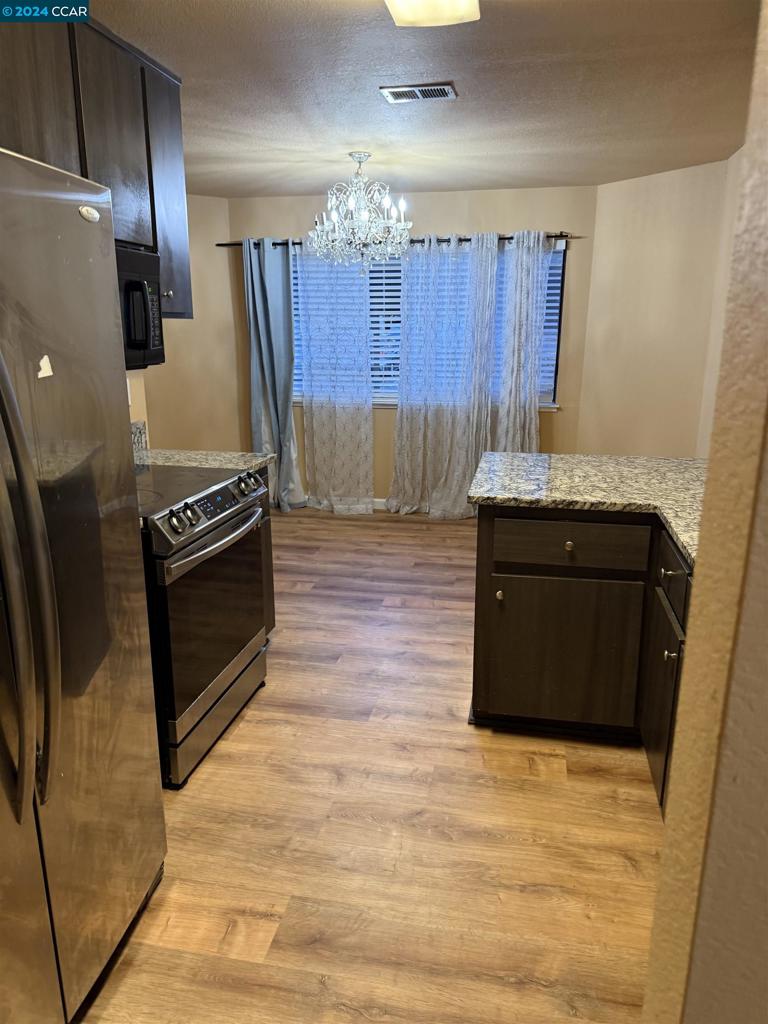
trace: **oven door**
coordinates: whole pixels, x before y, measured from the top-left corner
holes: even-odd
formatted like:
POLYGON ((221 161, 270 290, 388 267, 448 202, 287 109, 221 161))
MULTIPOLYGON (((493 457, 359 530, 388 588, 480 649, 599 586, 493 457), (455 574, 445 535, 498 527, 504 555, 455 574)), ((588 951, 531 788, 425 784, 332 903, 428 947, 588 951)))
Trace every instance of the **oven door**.
POLYGON ((170 684, 165 695, 169 717, 169 741, 177 744, 192 729, 263 647, 265 640, 265 620, 262 554, 260 531, 263 509, 255 508, 233 519, 176 555, 157 562, 157 581, 165 595, 167 617, 170 684))

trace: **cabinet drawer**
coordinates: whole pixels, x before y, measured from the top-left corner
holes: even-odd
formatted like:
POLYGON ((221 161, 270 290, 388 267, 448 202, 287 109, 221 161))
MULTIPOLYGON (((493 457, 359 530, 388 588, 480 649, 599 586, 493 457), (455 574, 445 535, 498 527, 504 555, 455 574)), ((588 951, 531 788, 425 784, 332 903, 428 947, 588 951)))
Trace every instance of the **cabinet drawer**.
POLYGON ((690 586, 689 569, 668 534, 664 532, 661 536, 654 578, 656 583, 665 593, 680 623, 684 626, 687 613, 690 586))
POLYGON ((651 529, 644 526, 596 523, 498 518, 494 521, 493 560, 498 562, 643 571, 647 568, 651 529))

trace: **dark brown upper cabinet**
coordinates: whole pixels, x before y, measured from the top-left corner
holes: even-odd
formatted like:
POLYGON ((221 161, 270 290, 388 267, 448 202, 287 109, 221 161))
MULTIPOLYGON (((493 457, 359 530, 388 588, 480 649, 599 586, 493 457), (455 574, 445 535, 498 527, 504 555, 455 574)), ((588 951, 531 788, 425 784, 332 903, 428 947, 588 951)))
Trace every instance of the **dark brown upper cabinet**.
POLYGON ((192 308, 186 192, 179 83, 152 67, 144 67, 144 79, 148 137, 151 160, 150 168, 157 243, 160 259, 161 293, 162 316, 192 317, 192 308))
POLYGON ((0 146, 99 182, 111 190, 114 232, 117 242, 158 249, 160 260, 162 316, 192 317, 192 304, 179 79, 148 56, 112 34, 108 29, 93 22, 87 25, 24 24, 0 26, 0 146))
POLYGON ((5 24, 0 31, 0 146, 7 149, 77 174, 81 174, 75 96, 68 29, 65 24, 5 24))
POLYGON ((115 239, 153 248, 154 240, 144 110, 141 64, 135 56, 92 27, 79 23, 75 28, 76 53, 81 102, 82 129, 85 155, 85 173, 87 177, 111 188, 115 239))

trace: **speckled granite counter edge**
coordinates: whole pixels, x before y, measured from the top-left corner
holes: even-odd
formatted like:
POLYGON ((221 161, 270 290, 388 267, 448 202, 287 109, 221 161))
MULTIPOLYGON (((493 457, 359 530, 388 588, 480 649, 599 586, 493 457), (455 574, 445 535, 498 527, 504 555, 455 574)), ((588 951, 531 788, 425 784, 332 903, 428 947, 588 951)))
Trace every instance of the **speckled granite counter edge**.
POLYGON ((155 449, 136 449, 134 455, 136 463, 146 465, 191 466, 206 468, 240 468, 255 471, 265 468, 275 462, 275 455, 250 452, 219 452, 155 449))
POLYGON ((469 493, 468 500, 471 504, 512 507, 543 508, 555 508, 590 511, 633 512, 655 514, 660 518, 664 526, 683 554, 693 566, 695 562, 695 552, 682 538, 662 507, 649 502, 586 500, 555 498, 522 498, 506 496, 496 497, 469 493))

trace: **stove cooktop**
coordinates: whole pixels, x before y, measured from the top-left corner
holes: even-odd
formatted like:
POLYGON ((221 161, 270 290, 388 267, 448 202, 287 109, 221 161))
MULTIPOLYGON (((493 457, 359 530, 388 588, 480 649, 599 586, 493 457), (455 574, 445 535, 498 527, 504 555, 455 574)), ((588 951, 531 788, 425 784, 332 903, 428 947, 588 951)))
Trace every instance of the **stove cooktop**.
POLYGON ((145 526, 148 519, 172 506, 181 505, 190 498, 219 485, 243 472, 242 467, 220 468, 190 467, 182 466, 136 465, 136 480, 139 510, 142 522, 145 526))

